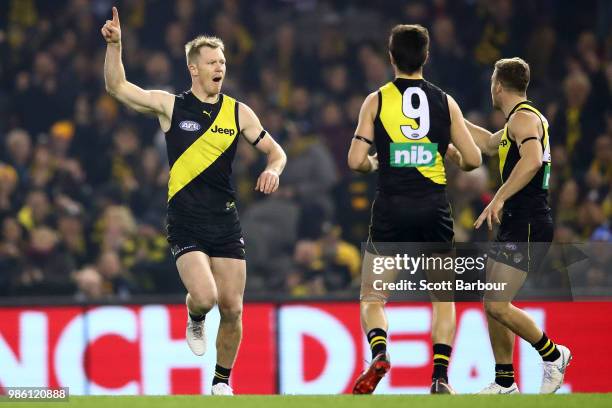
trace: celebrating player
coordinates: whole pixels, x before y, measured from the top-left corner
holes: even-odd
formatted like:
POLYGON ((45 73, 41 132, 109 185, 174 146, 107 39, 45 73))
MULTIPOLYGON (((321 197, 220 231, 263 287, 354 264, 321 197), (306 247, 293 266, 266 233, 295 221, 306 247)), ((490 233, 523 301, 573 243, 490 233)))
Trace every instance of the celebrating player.
MULTIPOLYGON (((364 258, 360 299, 361 321, 371 348, 372 360, 368 369, 357 379, 353 390, 354 394, 370 394, 390 368, 390 361, 387 352, 387 323, 384 307, 388 294, 373 290, 373 278, 369 260, 377 253, 376 242, 418 242, 443 244, 443 254, 451 250, 454 237, 451 209, 446 196, 446 180, 444 158, 451 140, 461 154, 457 155, 460 167, 464 170, 470 170, 481 165, 481 153, 470 136, 459 107, 453 98, 423 78, 422 69, 428 57, 429 39, 428 31, 420 25, 398 25, 392 29, 389 41, 390 60, 395 72, 395 79, 367 97, 361 108, 358 125, 347 157, 350 169, 365 173, 379 170, 378 189, 372 208, 372 216, 367 250, 364 258), (372 144, 376 146, 377 155, 367 155, 372 144)), ((432 330, 433 358, 432 393, 454 393, 448 383, 447 372, 455 330, 455 311, 453 302, 433 302, 432 330)))
MULTIPOLYGON (((507 119, 505 127, 495 134, 465 121, 477 145, 488 155, 498 155, 502 184, 492 200, 475 222, 475 227, 479 228, 485 221, 491 230, 493 222, 501 224, 487 266, 487 278, 494 281, 514 282, 519 290, 528 272, 537 270, 553 238, 553 223, 547 197, 551 165, 550 140, 547 120, 526 96, 530 75, 529 65, 519 58, 497 60, 491 82, 492 105, 503 112, 507 119)), ((519 393, 514 377, 512 358, 515 334, 530 342, 542 357, 544 372, 540 393, 554 393, 562 384, 565 371, 572 357, 569 348, 554 343, 525 312, 512 305, 510 300, 485 296, 485 308, 488 320, 490 337, 495 359, 495 381, 480 392, 486 394, 519 393)))
POLYGON ((157 90, 144 90, 126 80, 121 54, 121 30, 117 8, 112 7, 113 21, 107 20, 101 30, 107 45, 104 72, 107 91, 121 102, 137 111, 157 116, 161 129, 165 132, 170 170, 168 190, 168 238, 180 277, 187 290, 186 303, 188 316, 186 334, 188 344, 195 355, 203 355, 206 349, 205 316, 217 303, 221 318, 216 342, 217 362, 211 394, 232 395, 229 379, 242 336, 242 307, 246 276, 244 243, 235 203, 235 193, 230 179, 232 164, 240 133, 268 158, 267 166, 258 178, 255 189, 267 195, 277 190, 281 173, 286 163, 286 156, 282 149, 262 127, 258 118, 251 108, 220 92, 226 72, 223 41, 215 37, 200 36, 186 44, 187 66, 193 83, 190 90, 177 95, 157 90))

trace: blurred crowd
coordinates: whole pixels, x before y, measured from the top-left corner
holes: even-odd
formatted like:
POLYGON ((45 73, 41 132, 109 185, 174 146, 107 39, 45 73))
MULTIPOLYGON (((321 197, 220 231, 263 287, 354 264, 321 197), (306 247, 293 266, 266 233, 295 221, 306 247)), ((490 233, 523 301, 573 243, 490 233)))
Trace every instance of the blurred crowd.
MULTIPOLYGON (((199 33, 215 34, 225 41, 228 72, 223 91, 248 104, 289 155, 279 191, 268 198, 254 191, 255 179, 266 163, 248 143, 240 142, 234 166, 234 179, 247 248, 248 292, 309 296, 355 290, 360 276, 360 244, 367 236, 376 175, 354 175, 347 168, 346 157, 363 97, 393 78, 385 43, 391 27, 398 23, 420 23, 430 29, 431 52, 424 76, 454 96, 468 119, 493 131, 502 128, 506 118, 491 109, 489 83, 493 63, 501 57, 520 56, 530 62, 532 78, 528 95, 546 115, 551 125, 553 172, 551 182, 551 201, 556 223, 556 239, 561 242, 594 241, 611 242, 612 116, 609 91, 612 86, 612 2, 589 0, 579 2, 487 0, 441 0, 396 2, 296 0, 275 1, 257 0, 57 0, 8 0, 0 2, 0 295, 69 295, 81 300, 125 299, 136 294, 183 292, 165 237, 166 187, 168 172, 164 138, 155 119, 127 110, 105 92, 103 78, 105 44, 99 30, 114 4, 120 9, 123 37, 123 58, 128 79, 142 87, 179 93, 191 87, 184 54, 184 43, 199 33)), ((496 160, 487 159, 482 167, 467 174, 448 164, 449 196, 455 217, 456 237, 458 241, 484 241, 490 238, 486 231, 474 231, 471 224, 492 197, 499 180, 496 160)), ((601 274, 593 273, 593 285, 602 284, 601 274)))

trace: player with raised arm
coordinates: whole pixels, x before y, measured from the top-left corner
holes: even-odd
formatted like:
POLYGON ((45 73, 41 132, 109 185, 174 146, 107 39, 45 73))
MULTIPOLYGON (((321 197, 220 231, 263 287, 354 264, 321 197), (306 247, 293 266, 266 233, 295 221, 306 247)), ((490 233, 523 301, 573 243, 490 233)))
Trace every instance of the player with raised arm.
MULTIPOLYGON (((392 29, 389 41, 389 54, 396 78, 369 95, 364 101, 359 116, 359 121, 348 155, 348 164, 351 169, 363 173, 379 171, 377 194, 373 204, 368 246, 364 258, 360 299, 361 322, 371 348, 372 358, 370 366, 355 382, 353 394, 371 394, 391 366, 387 349, 387 333, 388 325, 384 309, 388 294, 373 290, 373 277, 369 261, 378 251, 375 244, 386 242, 417 242, 442 244, 444 254, 452 251, 454 236, 452 215, 446 194, 446 180, 444 158, 451 141, 457 147, 459 166, 464 170, 471 170, 481 165, 481 153, 466 128, 461 110, 453 98, 423 78, 422 70, 428 56, 429 40, 428 30, 419 25, 398 25, 392 29), (374 156, 367 153, 374 143, 377 152, 374 156)), ((455 330, 455 311, 453 302, 434 302, 432 320, 433 366, 431 393, 454 393, 448 382, 447 372, 455 330)))
MULTIPOLYGON (((529 272, 537 271, 553 238, 553 223, 547 197, 551 165, 549 128, 547 120, 527 97, 526 93, 530 77, 529 64, 519 58, 497 60, 491 81, 491 91, 493 107, 502 111, 507 118, 505 127, 494 134, 467 121, 467 125, 476 143, 484 153, 491 156, 498 155, 502 184, 492 200, 475 222, 475 227, 479 228, 485 221, 491 230, 493 222, 500 224, 498 234, 491 251, 487 267, 487 279, 495 281, 516 282, 517 292, 529 272)), ((520 392, 514 380, 514 370, 512 365, 515 334, 520 336, 532 345, 542 357, 544 370, 540 393, 554 393, 562 384, 565 371, 572 357, 570 350, 565 346, 557 345, 540 329, 529 315, 516 307, 507 299, 496 299, 485 294, 485 306, 489 327, 490 338, 495 359, 495 381, 483 390, 482 394, 507 394, 520 392)))
POLYGON ((216 37, 200 36, 186 44, 187 67, 192 79, 192 89, 177 95, 157 90, 145 90, 127 81, 121 57, 121 31, 118 10, 112 7, 113 20, 107 20, 100 31, 107 43, 104 74, 107 91, 124 104, 137 111, 157 116, 161 129, 165 133, 170 171, 168 190, 168 214, 167 218, 168 238, 180 277, 186 289, 187 325, 186 331, 187 343, 195 355, 202 355, 206 352, 205 316, 217 303, 221 318, 216 342, 217 361, 211 394, 232 395, 229 378, 242 337, 242 313, 246 274, 244 243, 235 202, 235 193, 231 180, 232 164, 240 134, 267 156, 267 166, 257 180, 255 189, 267 195, 277 190, 281 173, 286 163, 286 156, 282 149, 263 128, 254 112, 247 106, 222 93, 221 88, 226 72, 223 42, 216 37))

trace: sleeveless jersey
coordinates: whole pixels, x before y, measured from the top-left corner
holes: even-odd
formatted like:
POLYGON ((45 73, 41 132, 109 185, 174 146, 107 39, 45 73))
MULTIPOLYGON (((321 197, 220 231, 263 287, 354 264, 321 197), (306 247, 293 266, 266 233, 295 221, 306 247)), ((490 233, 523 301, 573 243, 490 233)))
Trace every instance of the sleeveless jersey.
POLYGON ((221 93, 217 102, 213 104, 202 102, 193 95, 190 90, 175 97, 170 129, 165 133, 170 170, 168 188, 168 216, 174 219, 179 218, 189 221, 193 220, 214 222, 222 214, 235 211, 235 192, 231 180, 232 164, 240 131, 238 120, 238 101, 221 93))
POLYGON ((444 158, 450 139, 450 116, 446 94, 436 86, 424 80, 398 78, 378 89, 379 104, 374 124, 375 140, 379 163, 378 190, 386 194, 420 196, 445 191, 446 180, 444 158))
MULTIPOLYGON (((551 166, 551 159, 549 133, 549 125, 547 120, 540 111, 536 109, 530 101, 525 101, 516 105, 509 114, 507 120, 516 112, 520 110, 527 110, 536 114, 539 118, 541 122, 543 131, 543 136, 540 141, 543 151, 543 155, 542 166, 528 184, 506 201, 504 207, 508 209, 525 209, 536 210, 548 208, 548 190, 551 166)), ((510 137, 508 129, 508 124, 506 123, 498 149, 500 174, 503 183, 507 180, 520 158, 519 148, 515 140, 510 137)))

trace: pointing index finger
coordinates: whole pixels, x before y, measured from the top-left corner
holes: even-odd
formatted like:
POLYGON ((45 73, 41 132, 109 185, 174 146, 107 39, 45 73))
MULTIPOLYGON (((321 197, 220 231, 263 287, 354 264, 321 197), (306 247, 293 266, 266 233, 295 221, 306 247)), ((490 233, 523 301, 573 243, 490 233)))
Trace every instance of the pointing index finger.
POLYGON ((117 8, 113 6, 112 8, 113 20, 114 23, 119 24, 119 17, 117 8))

